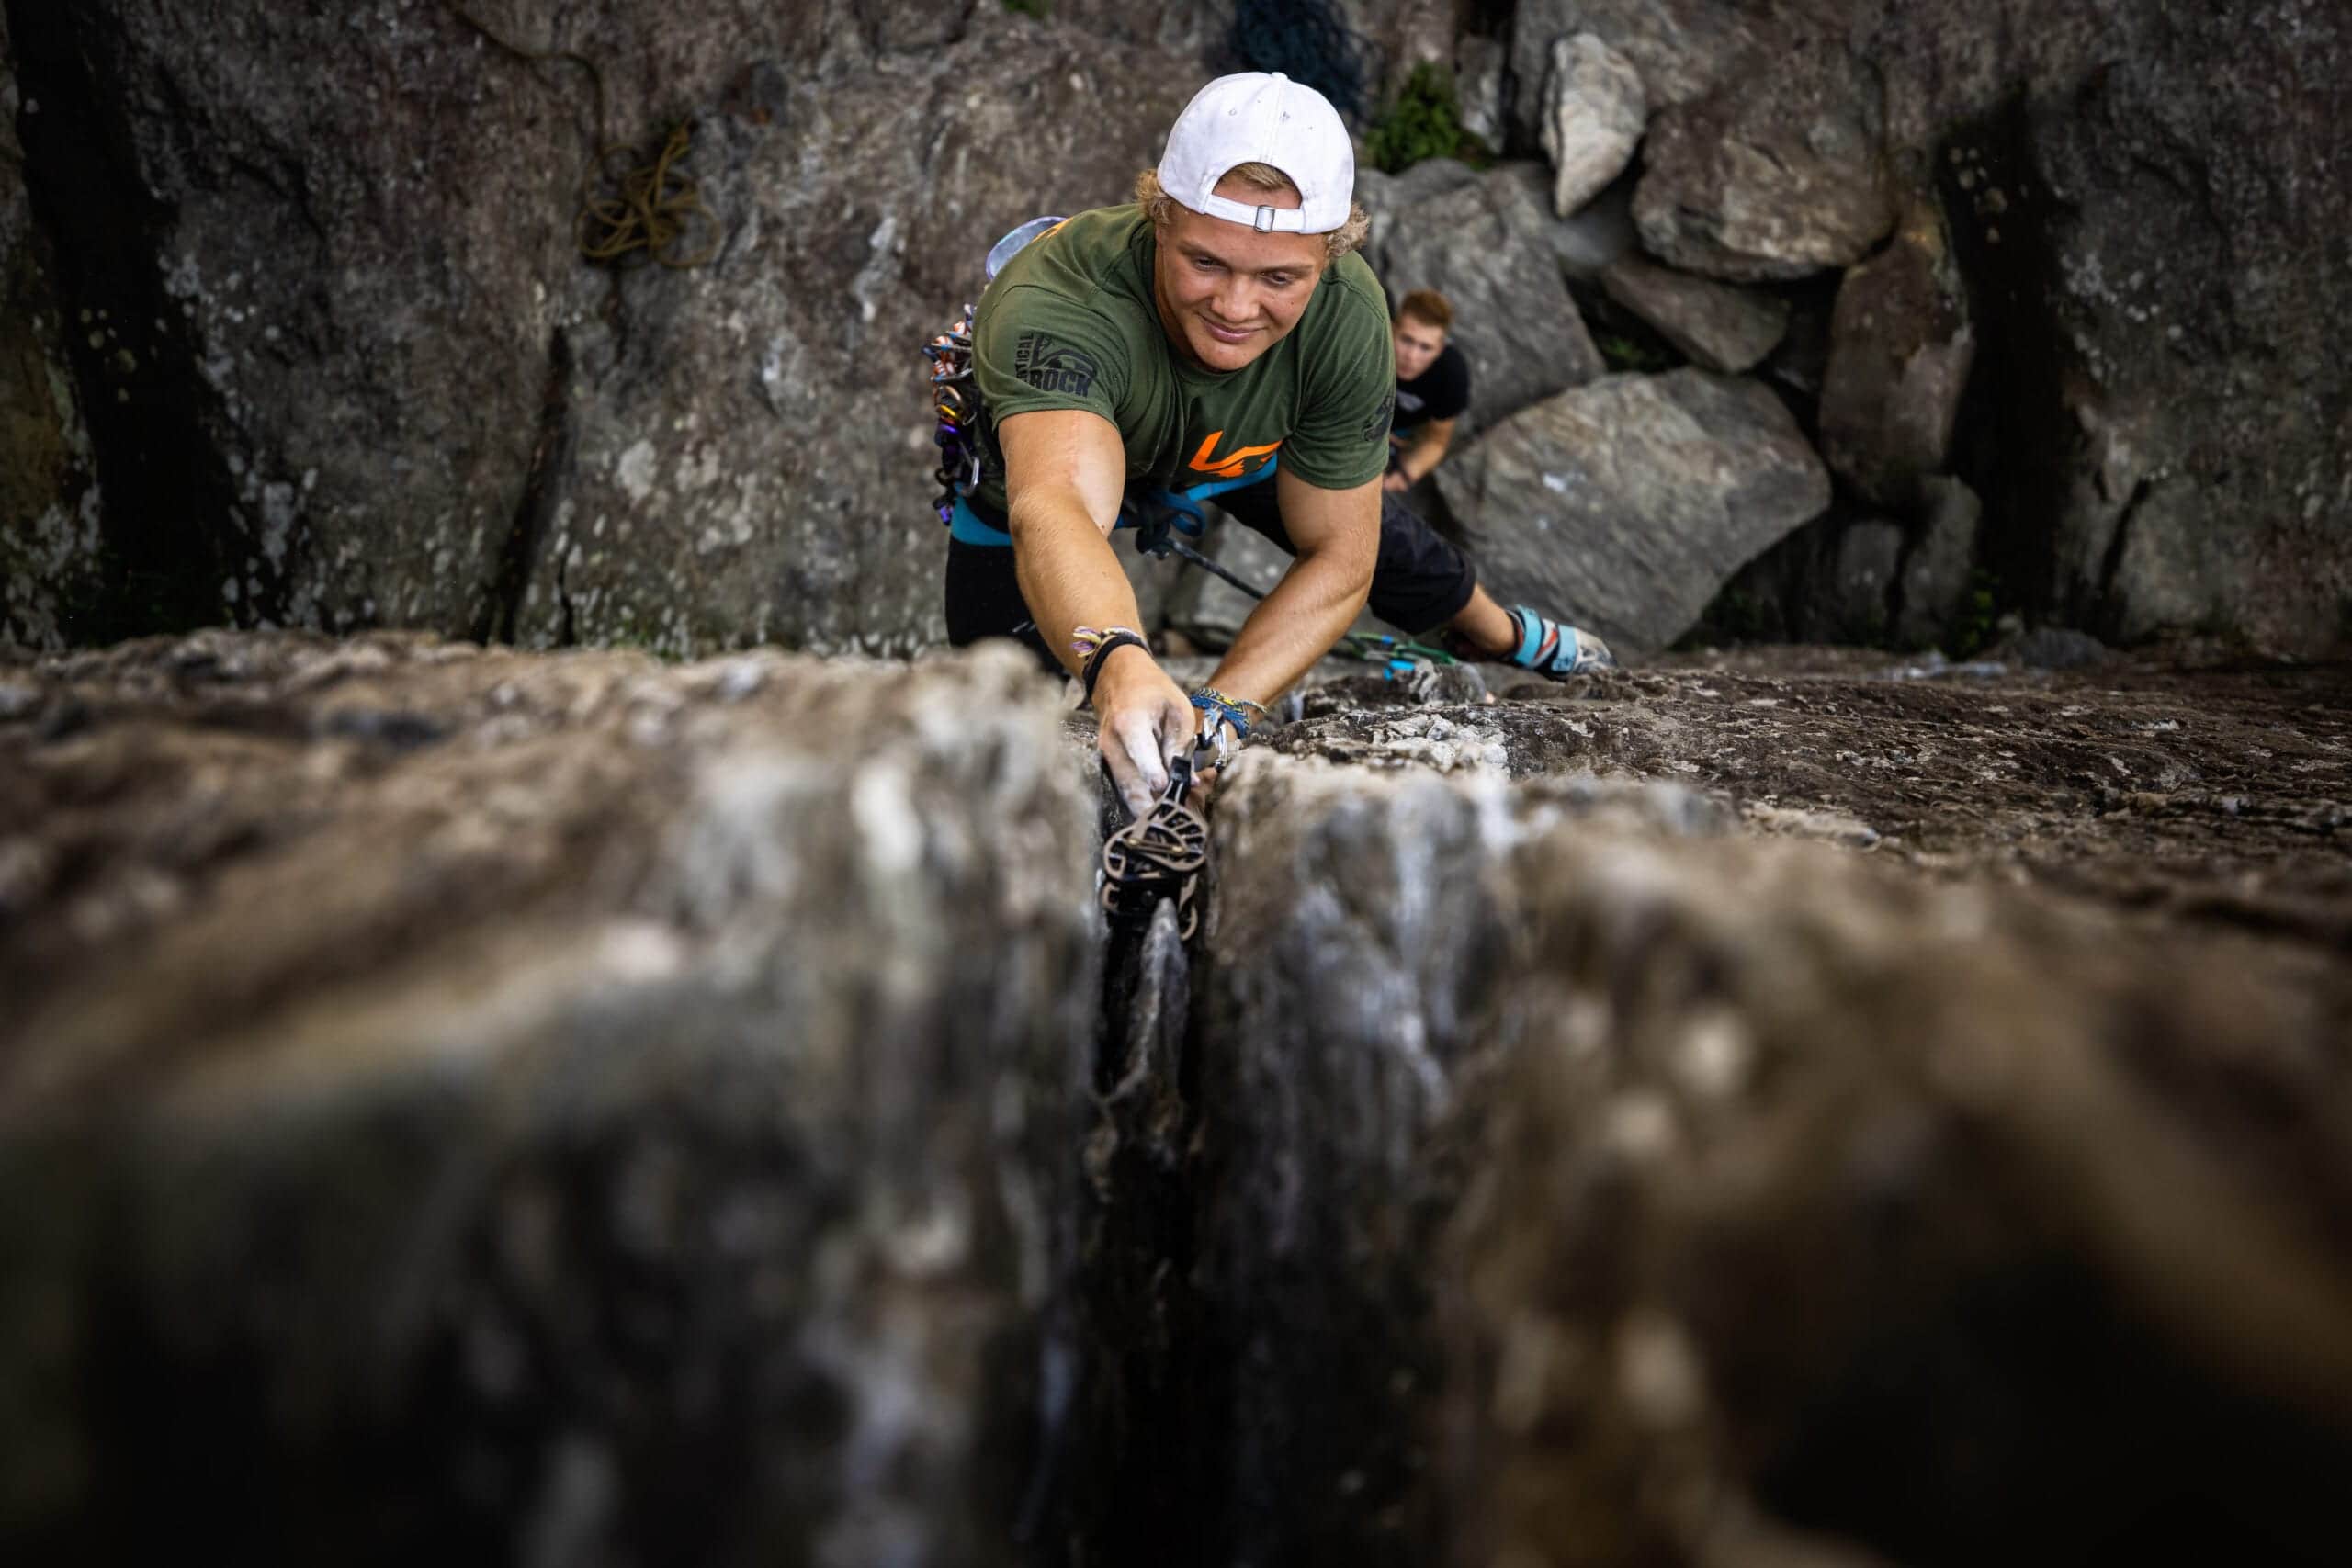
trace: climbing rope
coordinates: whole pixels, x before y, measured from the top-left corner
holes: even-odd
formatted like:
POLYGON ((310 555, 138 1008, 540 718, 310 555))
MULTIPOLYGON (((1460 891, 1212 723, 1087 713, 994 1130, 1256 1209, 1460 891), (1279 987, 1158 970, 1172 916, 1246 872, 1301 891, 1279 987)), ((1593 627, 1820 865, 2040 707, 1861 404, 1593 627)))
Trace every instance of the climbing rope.
POLYGON ((441 0, 446 11, 500 51, 526 64, 561 63, 574 66, 589 77, 594 101, 595 154, 582 185, 574 236, 582 258, 594 265, 621 267, 654 262, 675 271, 696 267, 714 260, 724 242, 724 227, 702 198, 698 184, 680 167, 692 147, 693 122, 682 120, 663 137, 660 152, 644 160, 637 149, 612 141, 607 131, 607 95, 603 71, 592 58, 571 50, 533 50, 504 36, 455 0, 441 0), (698 227, 707 233, 707 243, 687 254, 680 247, 698 227))
MULTIPOLYGON (((1385 678, 1393 679, 1432 666, 1450 666, 1461 661, 1446 649, 1392 635, 1347 632, 1333 648, 1334 653, 1345 649, 1346 656, 1384 665, 1385 678)), ((1178 539, 1167 539, 1170 551, 1185 562, 1208 571, 1255 600, 1264 600, 1266 592, 1218 562, 1178 539)))

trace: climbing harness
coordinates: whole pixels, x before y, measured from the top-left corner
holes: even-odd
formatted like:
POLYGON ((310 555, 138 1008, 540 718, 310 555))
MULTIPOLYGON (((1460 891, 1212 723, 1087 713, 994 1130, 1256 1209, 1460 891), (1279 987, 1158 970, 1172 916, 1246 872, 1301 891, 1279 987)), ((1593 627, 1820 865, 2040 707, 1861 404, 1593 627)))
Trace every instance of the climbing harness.
POLYGON ((1197 929, 1199 875, 1207 860, 1207 826, 1203 817, 1183 800, 1197 776, 1196 753, 1171 761, 1168 786, 1146 813, 1107 836, 1102 854, 1101 906, 1114 925, 1134 928, 1148 925, 1161 900, 1175 900, 1179 940, 1190 941, 1197 929))
POLYGON ((442 0, 443 6, 458 20, 503 54, 526 64, 566 63, 578 67, 589 77, 594 102, 595 155, 583 182, 573 231, 581 256, 595 265, 628 266, 654 262, 675 271, 700 266, 715 259, 724 242, 724 226, 702 198, 698 184, 681 168, 692 146, 693 122, 682 121, 667 131, 659 152, 645 160, 637 149, 612 141, 607 131, 607 94, 603 72, 594 60, 575 51, 533 49, 511 40, 455 0, 442 0), (707 243, 689 254, 680 254, 680 246, 698 227, 707 233, 707 243))
MULTIPOLYGON (((932 505, 942 525, 954 528, 958 512, 980 482, 982 465, 978 436, 980 408, 972 366, 975 305, 967 301, 955 320, 925 344, 934 414, 933 442, 939 455, 933 477, 938 488, 932 505)), ((1145 491, 1138 488, 1123 498, 1121 527, 1133 529, 1136 550, 1160 559, 1170 555, 1219 577, 1252 598, 1262 600, 1266 593, 1184 541, 1204 538, 1207 524, 1201 502, 1214 492, 1145 491)), ((1384 634, 1348 633, 1334 647, 1334 651, 1380 665, 1390 679, 1459 661, 1443 649, 1384 634)), ((1066 220, 1058 216, 1039 216, 1012 230, 991 247, 984 263, 984 288, 1019 251, 1066 220)), ((1100 633, 1080 626, 1076 650, 1089 657, 1087 688, 1091 701, 1093 673, 1109 647, 1094 640, 1116 633, 1142 647, 1145 639, 1125 627, 1100 633)), ((1247 721, 1236 725, 1236 736, 1247 735, 1247 721)))

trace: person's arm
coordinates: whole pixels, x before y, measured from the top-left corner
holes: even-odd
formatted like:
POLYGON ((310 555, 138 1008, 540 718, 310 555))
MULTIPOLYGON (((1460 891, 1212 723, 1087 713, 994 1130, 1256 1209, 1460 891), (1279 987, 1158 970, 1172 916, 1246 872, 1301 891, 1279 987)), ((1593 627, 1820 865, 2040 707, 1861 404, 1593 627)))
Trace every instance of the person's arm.
MULTIPOLYGON (((1053 410, 1010 415, 997 429, 1006 468, 1009 524, 1020 591, 1046 644, 1074 676, 1082 674, 1087 657, 1071 647, 1076 627, 1136 626, 1139 617, 1134 592, 1110 544, 1124 491, 1125 453, 1115 426, 1099 415, 1077 410, 1053 410)), ((1167 761, 1187 750, 1197 730, 1197 711, 1144 649, 1122 646, 1108 655, 1099 669, 1093 699, 1103 761, 1130 813, 1140 817, 1168 783, 1167 761)))
POLYGON ((1430 420, 1422 425, 1398 460, 1396 468, 1386 477, 1386 489, 1400 492, 1429 475, 1443 458, 1455 428, 1456 419, 1430 420))
POLYGON ((1363 609, 1379 552, 1381 492, 1378 478, 1344 491, 1317 488, 1283 468, 1275 474, 1281 516, 1296 554, 1293 565, 1246 620, 1210 683, 1227 694, 1261 704, 1271 702, 1330 649, 1363 609))

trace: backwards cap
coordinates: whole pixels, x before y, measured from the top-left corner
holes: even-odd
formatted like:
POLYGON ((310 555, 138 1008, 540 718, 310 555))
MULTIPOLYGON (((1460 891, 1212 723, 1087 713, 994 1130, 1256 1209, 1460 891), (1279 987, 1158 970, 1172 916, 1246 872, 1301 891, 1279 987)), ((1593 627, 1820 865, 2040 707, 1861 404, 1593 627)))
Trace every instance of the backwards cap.
POLYGON ((1341 228, 1351 213, 1354 164, 1351 141, 1337 111, 1321 94, 1277 73, 1223 75, 1197 92, 1171 129, 1157 172, 1163 191, 1188 209, 1267 231, 1324 233, 1341 228), (1214 195, 1214 187, 1233 167, 1254 161, 1280 170, 1299 190, 1303 204, 1296 209, 1244 204, 1214 195))

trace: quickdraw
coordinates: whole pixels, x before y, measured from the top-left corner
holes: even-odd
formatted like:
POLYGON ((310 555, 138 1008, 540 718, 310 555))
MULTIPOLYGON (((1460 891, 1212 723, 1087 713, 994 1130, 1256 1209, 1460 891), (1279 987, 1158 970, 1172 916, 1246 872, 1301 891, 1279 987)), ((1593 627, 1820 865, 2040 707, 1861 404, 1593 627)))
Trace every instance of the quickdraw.
MULTIPOLYGON (((981 460, 977 435, 980 407, 972 370, 975 306, 967 301, 957 319, 925 345, 924 352, 931 363, 931 382, 937 423, 933 436, 942 457, 933 476, 941 491, 933 504, 941 525, 952 526, 956 501, 978 487, 981 474, 981 460)), ((1001 237, 989 250, 983 265, 983 288, 991 281, 1014 254, 1066 220, 1058 216, 1043 216, 1028 220, 1001 237)))
POLYGON ((942 525, 952 525, 956 500, 978 483, 981 461, 975 434, 978 404, 971 367, 973 306, 967 302, 958 320, 927 344, 924 351, 932 366, 931 378, 936 420, 934 442, 942 454, 933 477, 941 491, 933 504, 942 525))
POLYGON ((1183 801, 1195 775, 1192 758, 1179 758, 1170 764, 1168 788, 1145 814, 1107 836, 1102 854, 1101 906, 1113 924, 1132 928, 1148 924, 1160 900, 1175 899, 1179 938, 1189 942, 1198 928, 1198 878, 1207 858, 1207 828, 1204 818, 1183 801))

